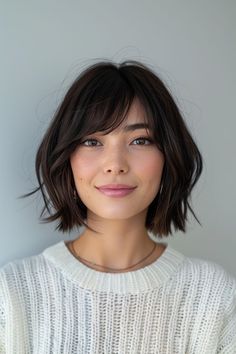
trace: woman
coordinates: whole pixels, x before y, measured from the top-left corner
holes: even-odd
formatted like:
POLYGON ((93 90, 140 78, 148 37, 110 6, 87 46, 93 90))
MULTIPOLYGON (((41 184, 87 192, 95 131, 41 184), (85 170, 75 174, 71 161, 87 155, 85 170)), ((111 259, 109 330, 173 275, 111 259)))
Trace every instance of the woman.
POLYGON ((58 220, 57 230, 65 232, 77 227, 84 226, 84 231, 72 242, 60 242, 44 250, 41 254, 8 263, 0 271, 1 326, 1 353, 149 353, 188 354, 236 353, 236 281, 221 266, 209 261, 187 257, 164 243, 153 241, 150 232, 157 239, 172 234, 172 228, 186 232, 187 211, 191 212, 198 221, 189 203, 191 192, 202 172, 202 157, 187 127, 173 98, 164 84, 152 70, 143 64, 135 61, 126 61, 120 64, 104 61, 92 65, 82 72, 67 92, 39 147, 36 158, 36 171, 39 187, 25 196, 41 191, 45 204, 41 218, 46 210, 50 215, 42 220, 48 222, 58 220))

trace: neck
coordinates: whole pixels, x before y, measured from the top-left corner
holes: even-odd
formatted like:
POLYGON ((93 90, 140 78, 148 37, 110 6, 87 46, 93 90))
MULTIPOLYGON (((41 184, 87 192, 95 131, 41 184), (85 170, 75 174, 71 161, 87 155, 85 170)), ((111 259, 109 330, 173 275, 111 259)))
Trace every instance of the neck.
POLYGON ((102 270, 102 268, 124 269, 130 267, 144 259, 143 262, 137 265, 133 270, 143 267, 153 262, 164 250, 163 245, 152 241, 145 227, 140 225, 137 229, 137 223, 129 222, 128 226, 123 223, 116 224, 116 229, 114 226, 114 222, 110 228, 103 228, 87 223, 93 228, 100 233, 97 234, 87 229, 75 240, 73 244, 76 255, 82 258, 82 261, 86 260, 100 266, 97 270, 102 270), (155 243, 156 247, 151 255, 145 259, 153 250, 155 243))
POLYGON ((97 234, 95 235, 89 231, 84 231, 74 243, 75 248, 77 253, 82 257, 88 260, 104 266, 107 264, 114 267, 125 267, 133 264, 138 261, 146 255, 153 249, 154 243, 150 238, 146 232, 142 234, 126 233, 126 237, 116 237, 113 235, 109 235, 109 237, 103 234, 97 234))
MULTIPOLYGON (((102 270, 102 268, 124 269, 130 267, 144 259, 153 249, 155 244, 151 239, 145 227, 144 222, 146 216, 144 212, 142 215, 137 215, 133 218, 118 220, 102 220, 93 215, 88 214, 87 222, 90 227, 98 232, 98 234, 87 229, 75 240, 73 244, 76 255, 88 261, 100 266, 98 270, 102 270)), ((161 244, 158 244, 151 256, 144 260, 144 262, 138 265, 138 268, 142 267, 154 260, 161 251, 161 244)))

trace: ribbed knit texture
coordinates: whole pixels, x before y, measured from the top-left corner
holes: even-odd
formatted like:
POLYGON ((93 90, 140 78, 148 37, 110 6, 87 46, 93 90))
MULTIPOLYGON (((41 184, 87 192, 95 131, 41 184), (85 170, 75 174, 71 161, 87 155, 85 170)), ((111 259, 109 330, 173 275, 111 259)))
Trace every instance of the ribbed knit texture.
POLYGON ((236 280, 218 264, 199 259, 186 257, 169 246, 158 259, 144 268, 124 273, 104 273, 88 267, 76 259, 70 252, 63 241, 44 250, 41 254, 10 262, 0 269, 0 353, 15 354, 68 354, 72 353, 91 354, 128 354, 132 353, 193 354, 236 353, 236 280))

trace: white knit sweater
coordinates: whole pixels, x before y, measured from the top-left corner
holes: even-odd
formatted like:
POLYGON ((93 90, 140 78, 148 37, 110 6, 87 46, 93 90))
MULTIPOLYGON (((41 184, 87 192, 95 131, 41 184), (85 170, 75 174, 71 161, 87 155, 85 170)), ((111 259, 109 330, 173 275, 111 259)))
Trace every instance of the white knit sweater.
POLYGON ((78 261, 70 252, 62 241, 44 250, 41 254, 10 262, 0 269, 0 353, 17 354, 53 354, 88 353, 127 354, 131 353, 190 354, 236 353, 236 280, 226 272, 220 265, 199 259, 186 257, 169 246, 159 258, 151 264, 138 270, 124 273, 106 273, 95 270, 78 261))

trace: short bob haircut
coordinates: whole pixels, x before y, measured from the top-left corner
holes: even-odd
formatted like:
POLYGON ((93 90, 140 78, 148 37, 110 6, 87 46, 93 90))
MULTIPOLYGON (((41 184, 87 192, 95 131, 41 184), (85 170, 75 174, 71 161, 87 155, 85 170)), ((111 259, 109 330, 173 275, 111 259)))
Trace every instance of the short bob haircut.
POLYGON ((92 230, 86 223, 87 209, 79 197, 74 198, 75 185, 70 162, 70 156, 85 135, 100 131, 106 134, 118 127, 124 120, 133 100, 137 98, 142 105, 146 113, 146 123, 152 128, 154 142, 164 155, 165 159, 161 181, 162 191, 158 193, 149 206, 145 223, 146 229, 154 235, 159 237, 172 235, 172 222, 176 230, 186 231, 187 212, 188 208, 201 226, 189 203, 190 194, 202 171, 202 157, 187 127, 173 98, 164 84, 155 72, 142 63, 134 60, 127 60, 117 64, 109 60, 102 60, 88 67, 78 76, 69 89, 56 112, 38 148, 35 164, 37 179, 40 185, 35 190, 19 198, 25 198, 40 190, 45 204, 41 212, 40 217, 42 222, 51 222, 59 219, 56 229, 63 232, 70 231, 73 227, 84 226, 92 230), (50 216, 42 218, 46 208, 50 216))

